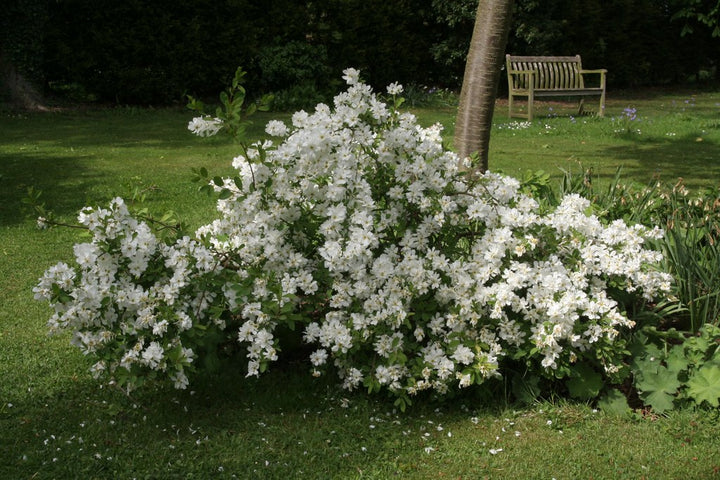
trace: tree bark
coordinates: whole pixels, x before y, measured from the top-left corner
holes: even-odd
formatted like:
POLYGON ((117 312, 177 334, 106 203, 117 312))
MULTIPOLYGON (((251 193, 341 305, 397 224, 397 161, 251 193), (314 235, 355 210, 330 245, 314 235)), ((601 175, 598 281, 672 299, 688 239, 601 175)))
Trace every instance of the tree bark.
POLYGON ((5 56, 0 51, 0 93, 4 89, 9 102, 13 107, 25 110, 35 110, 44 111, 48 109, 44 104, 42 96, 39 92, 12 64, 5 60, 5 56))
POLYGON ((462 159, 477 153, 477 162, 474 166, 477 170, 486 171, 489 164, 488 153, 492 120, 498 83, 510 26, 514 0, 480 0, 477 11, 474 29, 466 63, 455 130, 454 147, 462 159))

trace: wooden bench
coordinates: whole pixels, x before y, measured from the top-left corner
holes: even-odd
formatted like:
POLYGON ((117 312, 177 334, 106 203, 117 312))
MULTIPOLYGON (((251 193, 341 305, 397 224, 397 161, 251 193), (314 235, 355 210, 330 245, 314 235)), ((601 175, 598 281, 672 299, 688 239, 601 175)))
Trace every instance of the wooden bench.
POLYGON ((520 56, 506 55, 506 64, 509 92, 509 116, 525 118, 533 120, 533 106, 535 98, 560 97, 580 97, 578 115, 582 115, 585 97, 599 96, 598 116, 604 117, 606 77, 607 69, 586 70, 582 68, 580 55, 572 56, 520 56), (528 106, 527 113, 514 112, 513 107, 516 97, 526 97, 528 106), (595 80, 599 74, 599 87, 586 87, 585 75, 592 75, 595 80))

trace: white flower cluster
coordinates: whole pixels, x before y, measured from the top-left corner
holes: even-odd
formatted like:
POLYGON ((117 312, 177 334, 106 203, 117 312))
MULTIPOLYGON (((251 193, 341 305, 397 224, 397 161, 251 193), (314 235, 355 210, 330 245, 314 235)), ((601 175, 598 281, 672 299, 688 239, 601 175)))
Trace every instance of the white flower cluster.
MULTIPOLYGON (((349 88, 335 98, 333 108, 320 103, 313 113, 296 112, 290 127, 273 120, 266 132, 284 139, 276 145, 269 141, 255 144, 232 162, 239 175, 216 189, 232 193, 217 202, 220 218, 196 231, 197 242, 186 238, 170 246, 157 241, 146 226, 128 219, 118 199, 109 210, 84 210, 80 218, 94 233, 93 243, 76 246, 77 268, 59 264, 49 270, 36 289, 37 298, 51 301, 56 309, 50 327, 73 329, 78 343, 88 352, 114 342, 115 361, 105 360, 116 372, 138 364, 158 372, 172 367, 176 380, 194 355, 187 350, 188 332, 197 325, 216 325, 247 346, 248 375, 256 375, 278 355, 276 327, 284 323, 304 322, 304 339, 318 346, 309 358, 316 376, 329 364, 337 369, 345 387, 386 388, 400 396, 430 389, 443 393, 453 386, 465 387, 500 374, 503 356, 527 359, 549 373, 584 358, 602 362, 609 373, 617 369, 607 355, 620 331, 634 325, 608 293, 610 285, 650 297, 669 289, 670 277, 654 269, 661 255, 647 247, 646 239, 657 238, 661 232, 617 221, 607 225, 588 213, 589 201, 571 194, 549 213, 521 191, 518 180, 495 174, 467 175, 468 164, 443 147, 440 125, 421 129, 413 115, 390 110, 360 79, 357 69, 343 72, 349 88)), ((400 93, 403 87, 393 84, 388 92, 400 93)))
POLYGON ((203 137, 208 137, 216 135, 223 127, 223 122, 221 119, 208 116, 194 117, 188 124, 188 129, 194 134, 203 137))
POLYGON ((180 389, 188 385, 186 371, 196 354, 183 343, 183 334, 207 319, 211 294, 200 289, 197 281, 217 268, 218 261, 212 253, 197 242, 186 237, 169 246, 157 239, 148 225, 131 217, 122 199, 115 198, 108 209, 83 208, 77 220, 92 233, 92 242, 74 245, 76 265, 74 269, 62 262, 48 269, 34 290, 36 300, 50 301, 55 311, 48 323, 52 334, 66 329, 73 332, 72 343, 88 354, 94 354, 102 358, 91 368, 95 375, 107 374, 132 388, 131 376, 146 375, 153 371, 165 372, 180 389))

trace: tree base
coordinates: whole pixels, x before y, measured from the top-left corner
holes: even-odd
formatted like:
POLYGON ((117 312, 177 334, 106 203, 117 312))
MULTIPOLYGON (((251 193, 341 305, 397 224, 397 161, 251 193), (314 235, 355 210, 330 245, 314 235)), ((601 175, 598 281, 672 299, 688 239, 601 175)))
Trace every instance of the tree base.
POLYGON ((24 110, 39 111, 48 111, 50 110, 44 103, 42 96, 35 86, 22 75, 13 65, 6 62, 0 57, 0 91, 6 98, 8 103, 11 107, 24 110))

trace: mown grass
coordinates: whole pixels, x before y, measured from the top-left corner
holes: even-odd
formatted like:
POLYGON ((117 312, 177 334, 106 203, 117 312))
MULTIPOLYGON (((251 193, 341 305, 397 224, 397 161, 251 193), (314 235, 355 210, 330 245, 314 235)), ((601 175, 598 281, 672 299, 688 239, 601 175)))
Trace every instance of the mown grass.
MULTIPOLYGON (((82 239, 80 231, 64 229, 38 231, 32 218, 20 214, 27 187, 42 189, 44 200, 62 220, 71 221, 79 208, 87 204, 101 205, 139 182, 151 191, 148 206, 155 211, 175 210, 189 225, 198 226, 213 217, 213 200, 200 194, 189 180, 191 167, 205 166, 214 174, 227 174, 236 149, 229 140, 193 138, 184 128, 191 115, 183 110, 114 109, 37 114, 3 114, 0 118, 0 342, 0 478, 618 478, 716 478, 720 473, 720 440, 715 433, 720 423, 717 412, 683 411, 660 417, 648 415, 609 416, 588 406, 555 401, 522 408, 507 404, 502 392, 490 401, 476 392, 442 402, 419 398, 408 413, 394 412, 391 401, 338 391, 330 379, 312 379, 302 361, 286 361, 258 380, 244 380, 240 366, 228 364, 222 374, 206 375, 185 392, 157 387, 130 397, 96 384, 86 371, 91 362, 70 346, 68 336, 47 337, 45 323, 49 310, 32 300, 31 288, 47 266, 72 257, 72 244, 82 239)), ((563 169, 591 168, 599 182, 609 181, 622 166, 625 179, 645 184, 655 177, 673 183, 680 176, 692 188, 718 186, 720 178, 720 93, 655 94, 618 96, 609 99, 606 119, 571 118, 572 110, 558 103, 544 104, 541 116, 527 128, 506 118, 504 104, 498 104, 491 146, 491 168, 515 175, 540 168, 559 179, 563 169), (625 107, 637 108, 636 132, 617 133, 617 118, 625 107)), ((417 109, 424 124, 441 121, 452 139, 453 108, 417 109)), ((257 117, 249 135, 259 137, 270 114, 257 117)))
MULTIPOLYGON (((646 184, 654 177, 666 182, 673 182, 682 177, 690 187, 717 186, 720 172, 720 93, 695 94, 689 91, 681 94, 657 91, 641 95, 625 93, 608 99, 605 118, 577 117, 574 103, 544 102, 539 103, 539 115, 529 127, 523 128, 523 119, 508 119, 506 101, 500 101, 496 108, 490 148, 490 169, 521 177, 525 171, 541 169, 556 177, 564 170, 592 169, 595 176, 601 182, 611 182, 618 168, 622 168, 625 180, 646 184), (619 120, 625 108, 636 108, 637 119, 629 124, 633 132, 615 133, 624 126, 619 120)), ((448 138, 452 138, 452 124, 455 112, 451 107, 443 110, 420 111, 428 117, 447 126, 448 138)))

